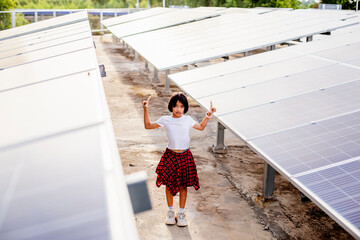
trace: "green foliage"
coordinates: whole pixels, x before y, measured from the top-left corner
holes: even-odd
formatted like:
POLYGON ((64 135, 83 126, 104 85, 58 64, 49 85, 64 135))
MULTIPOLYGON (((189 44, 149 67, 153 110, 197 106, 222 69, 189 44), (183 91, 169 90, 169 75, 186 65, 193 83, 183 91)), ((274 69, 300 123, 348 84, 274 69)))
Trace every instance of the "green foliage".
MULTIPOLYGON (((9 13, 4 13, 0 14, 0 30, 3 30, 8 28, 11 27, 11 14, 9 13)), ((13 9, 15 6, 15 2, 12 0, 0 0, 0 11, 5 11, 13 9)))
POLYGON ((0 0, 0 11, 4 11, 12 9, 15 7, 15 2, 12 0, 0 0))

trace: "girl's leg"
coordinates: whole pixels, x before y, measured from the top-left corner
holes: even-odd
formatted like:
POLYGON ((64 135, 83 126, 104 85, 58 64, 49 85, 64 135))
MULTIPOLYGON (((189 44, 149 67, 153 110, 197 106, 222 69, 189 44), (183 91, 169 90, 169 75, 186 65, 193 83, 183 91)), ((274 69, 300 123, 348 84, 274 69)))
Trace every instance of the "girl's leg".
POLYGON ((168 206, 168 207, 172 207, 173 205, 173 197, 169 190, 169 189, 166 185, 166 198, 168 206))
POLYGON ((179 204, 180 208, 185 208, 186 201, 187 195, 187 187, 180 187, 180 195, 179 204))

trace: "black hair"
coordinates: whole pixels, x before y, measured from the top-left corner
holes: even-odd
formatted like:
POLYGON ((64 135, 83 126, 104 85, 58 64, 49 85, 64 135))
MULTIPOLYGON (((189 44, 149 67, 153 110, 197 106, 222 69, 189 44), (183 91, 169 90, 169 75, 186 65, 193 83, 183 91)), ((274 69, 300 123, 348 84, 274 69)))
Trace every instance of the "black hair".
POLYGON ((176 93, 174 93, 171 97, 168 104, 168 109, 171 113, 174 106, 175 107, 177 102, 180 101, 184 106, 184 115, 188 110, 188 102, 187 98, 184 93, 180 92, 176 93))

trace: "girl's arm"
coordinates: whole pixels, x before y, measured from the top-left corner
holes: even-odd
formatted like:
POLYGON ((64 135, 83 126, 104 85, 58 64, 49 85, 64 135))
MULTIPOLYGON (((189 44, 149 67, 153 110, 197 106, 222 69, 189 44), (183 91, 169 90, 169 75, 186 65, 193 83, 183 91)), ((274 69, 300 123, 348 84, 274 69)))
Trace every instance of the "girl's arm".
POLYGON ((148 112, 148 107, 149 101, 151 97, 151 95, 145 102, 145 99, 142 103, 144 111, 144 125, 145 129, 155 129, 160 127, 161 126, 156 123, 151 123, 150 120, 148 112))
POLYGON ((208 122, 214 112, 216 112, 216 107, 215 109, 212 105, 212 101, 210 101, 210 109, 207 113, 205 117, 200 124, 198 123, 196 123, 193 127, 193 128, 201 131, 204 130, 207 125, 208 122))

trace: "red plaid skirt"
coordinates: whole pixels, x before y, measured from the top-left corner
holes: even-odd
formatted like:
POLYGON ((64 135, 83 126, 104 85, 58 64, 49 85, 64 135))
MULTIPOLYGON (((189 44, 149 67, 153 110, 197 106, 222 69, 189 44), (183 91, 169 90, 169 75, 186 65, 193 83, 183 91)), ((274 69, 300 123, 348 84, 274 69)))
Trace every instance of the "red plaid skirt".
POLYGON ((182 153, 177 153, 172 151, 167 148, 162 157, 156 169, 157 177, 156 184, 159 188, 162 185, 166 185, 169 189, 171 194, 174 196, 180 191, 180 187, 188 187, 193 186, 197 190, 200 188, 199 183, 196 166, 195 162, 190 149, 182 153))

